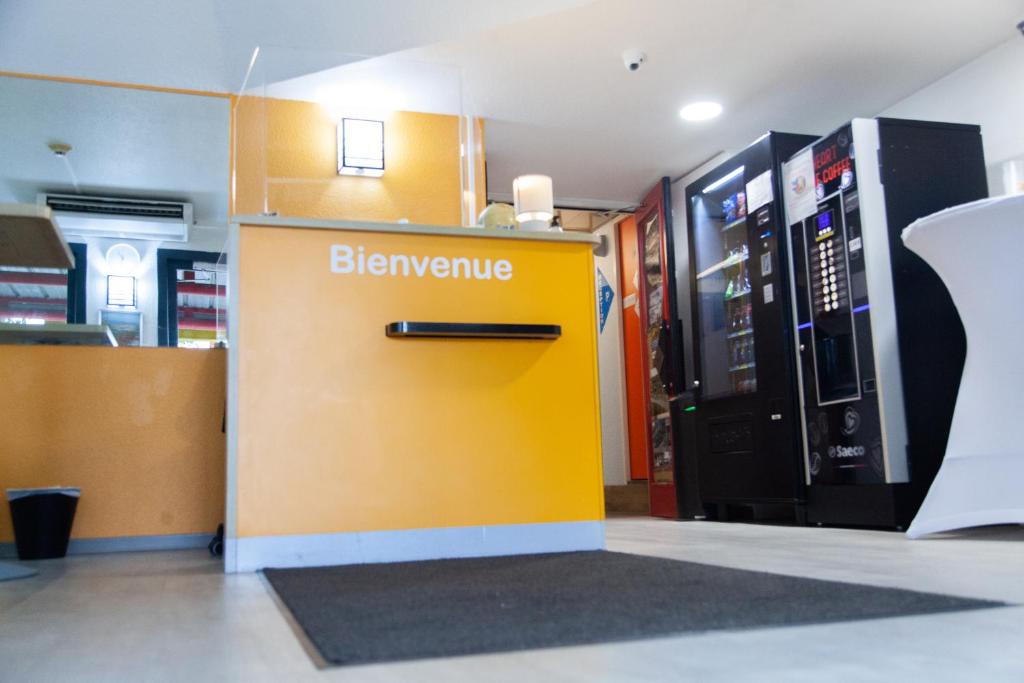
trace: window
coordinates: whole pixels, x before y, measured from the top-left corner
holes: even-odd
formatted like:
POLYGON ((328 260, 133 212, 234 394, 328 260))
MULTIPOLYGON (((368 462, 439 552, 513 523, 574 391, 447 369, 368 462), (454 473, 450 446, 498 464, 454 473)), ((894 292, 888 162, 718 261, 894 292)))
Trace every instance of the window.
POLYGON ((0 267, 0 323, 33 324, 58 323, 85 323, 85 275, 87 259, 86 244, 71 243, 70 247, 75 258, 76 268, 70 270, 46 268, 0 267))
POLYGON ((174 250, 158 250, 159 302, 158 338, 160 346, 175 346, 181 348, 211 348, 226 342, 227 305, 227 270, 224 257, 217 253, 174 250))

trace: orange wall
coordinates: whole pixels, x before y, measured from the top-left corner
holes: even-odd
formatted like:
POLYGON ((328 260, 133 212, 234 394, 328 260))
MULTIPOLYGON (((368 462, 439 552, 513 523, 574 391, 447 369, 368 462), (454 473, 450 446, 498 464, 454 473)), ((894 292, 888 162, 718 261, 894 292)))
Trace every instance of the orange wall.
MULTIPOLYGON (((0 412, 4 422, 0 434, 0 487, 15 488, 59 485, 82 487, 72 535, 75 539, 213 532, 224 517, 225 465, 225 439, 221 429, 225 403, 226 353, 220 350, 206 351, 151 348, 0 346, 0 412)), ((0 543, 14 540, 7 503, 0 506, 0 543)))
MULTIPOLYGON (((256 214, 268 209, 284 216, 328 219, 394 222, 404 218, 415 224, 462 225, 462 201, 459 116, 394 111, 385 121, 385 172, 382 178, 343 176, 337 174, 337 123, 318 103, 253 97, 234 98, 234 187, 232 209, 233 214, 256 214)), ((481 146, 477 151, 477 213, 484 206, 482 124, 478 122, 481 146)))
MULTIPOLYGON (((623 309, 623 343, 625 358, 625 365, 630 473, 630 478, 635 480, 648 479, 647 415, 644 376, 646 365, 644 353, 645 338, 642 320, 635 305, 623 309)), ((637 301, 640 296, 637 286, 640 261, 636 220, 631 216, 619 223, 621 289, 623 301, 631 295, 637 301)))

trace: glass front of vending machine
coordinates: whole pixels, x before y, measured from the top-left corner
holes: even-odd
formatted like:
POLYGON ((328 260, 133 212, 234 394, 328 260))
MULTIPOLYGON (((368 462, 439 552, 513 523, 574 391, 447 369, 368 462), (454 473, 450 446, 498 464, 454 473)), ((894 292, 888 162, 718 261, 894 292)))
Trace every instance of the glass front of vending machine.
POLYGON ((756 392, 757 377, 749 263, 750 255, 746 225, 746 210, 743 172, 745 167, 741 166, 726 174, 719 182, 692 199, 694 220, 696 285, 701 341, 699 364, 702 387, 702 399, 708 400, 756 392))

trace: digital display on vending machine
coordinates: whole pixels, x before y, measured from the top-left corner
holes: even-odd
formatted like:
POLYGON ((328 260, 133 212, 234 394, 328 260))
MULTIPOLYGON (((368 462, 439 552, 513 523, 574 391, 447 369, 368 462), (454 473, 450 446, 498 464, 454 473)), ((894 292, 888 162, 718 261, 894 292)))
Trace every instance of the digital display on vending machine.
POLYGON ((816 216, 816 241, 820 241, 830 237, 834 234, 834 212, 830 209, 816 216))

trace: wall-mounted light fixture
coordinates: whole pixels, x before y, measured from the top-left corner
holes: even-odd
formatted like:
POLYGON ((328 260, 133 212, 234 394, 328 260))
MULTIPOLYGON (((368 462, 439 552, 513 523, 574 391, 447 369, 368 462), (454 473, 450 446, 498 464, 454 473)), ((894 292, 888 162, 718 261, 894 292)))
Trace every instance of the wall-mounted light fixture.
POLYGON ((338 163, 338 174, 380 177, 384 172, 384 121, 350 118, 343 118, 337 129, 338 163))
POLYGON ((123 275, 107 275, 107 305, 136 307, 136 278, 131 276, 123 275))
POLYGON ((524 175, 516 178, 513 183, 513 194, 515 215, 521 230, 531 231, 541 231, 550 229, 552 220, 554 216, 552 179, 548 176, 540 175, 524 175))

